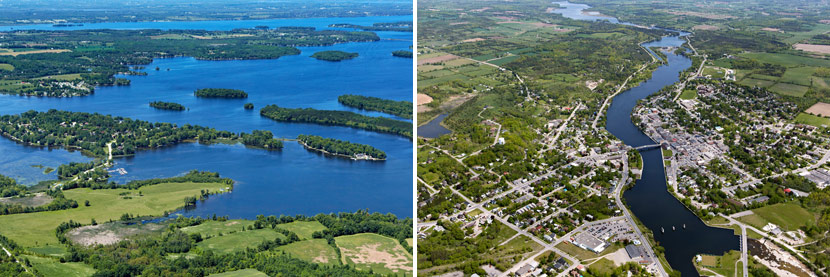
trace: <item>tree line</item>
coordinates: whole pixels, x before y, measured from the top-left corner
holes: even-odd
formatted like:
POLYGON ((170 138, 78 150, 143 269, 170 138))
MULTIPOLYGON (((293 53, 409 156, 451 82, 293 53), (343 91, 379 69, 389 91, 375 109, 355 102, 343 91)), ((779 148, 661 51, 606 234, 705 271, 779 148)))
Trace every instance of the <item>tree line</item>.
POLYGON ((272 120, 288 122, 314 123, 318 124, 344 126, 363 129, 371 131, 391 133, 407 137, 412 137, 413 127, 412 123, 381 117, 370 117, 346 111, 322 110, 318 110, 311 108, 283 108, 276 105, 268 105, 260 110, 261 115, 272 120))
POLYGON ((332 50, 333 51, 324 51, 316 52, 310 56, 319 60, 332 61, 339 61, 351 59, 358 57, 359 54, 357 53, 348 52, 332 50))
POLYGON ((247 98, 248 94, 244 91, 236 89, 220 88, 204 88, 198 89, 194 92, 195 97, 212 98, 247 98))
POLYGON ((238 140, 245 136, 249 139, 241 141, 249 143, 253 146, 264 146, 263 142, 268 142, 269 147, 274 148, 278 144, 270 140, 266 140, 263 136, 269 134, 260 132, 256 135, 250 136, 244 133, 238 134, 226 131, 221 131, 211 128, 187 124, 180 126, 169 123, 156 123, 128 118, 97 114, 51 110, 44 112, 30 111, 17 115, 10 115, 0 116, 0 134, 15 140, 32 145, 72 148, 81 149, 97 157, 107 157, 108 145, 112 141, 112 156, 131 155, 141 148, 158 148, 192 140, 197 140, 202 143, 209 143, 219 140, 238 140))
POLYGON ((152 108, 167 110, 180 111, 184 111, 186 108, 182 105, 177 103, 169 102, 158 101, 154 101, 149 104, 152 108))
POLYGON ((376 159, 386 159, 386 153, 369 145, 360 144, 312 135, 301 135, 298 136, 298 140, 307 147, 318 150, 322 150, 334 154, 347 156, 357 158, 359 154, 364 154, 376 159))
POLYGON ((338 97, 338 102, 344 105, 364 110, 377 111, 392 114, 404 118, 412 119, 413 115, 412 101, 397 101, 367 96, 346 94, 338 97))

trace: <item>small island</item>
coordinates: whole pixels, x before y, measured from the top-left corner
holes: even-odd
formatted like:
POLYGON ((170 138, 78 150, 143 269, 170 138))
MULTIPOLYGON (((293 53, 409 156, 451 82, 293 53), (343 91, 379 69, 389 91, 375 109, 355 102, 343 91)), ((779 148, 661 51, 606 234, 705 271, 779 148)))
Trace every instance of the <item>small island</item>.
POLYGON ((338 97, 338 101, 343 105, 369 111, 377 111, 399 116, 399 117, 411 119, 413 112, 412 102, 408 101, 397 101, 358 95, 350 95, 342 95, 338 97))
POLYGON ((335 24, 330 24, 329 27, 340 28, 348 28, 357 29, 365 31, 386 31, 409 32, 413 31, 413 21, 400 21, 402 22, 379 23, 375 23, 371 26, 358 25, 354 24, 343 23, 335 24))
POLYGON ((312 135, 298 135, 298 142, 308 149, 323 152, 323 153, 337 156, 346 157, 355 160, 386 160, 386 153, 369 145, 360 144, 312 135))
POLYGON ((253 103, 248 103, 244 104, 244 109, 249 110, 253 110, 254 108, 254 107, 253 103))
POLYGON ((327 125, 331 125, 344 126, 363 129, 371 131, 390 133, 412 138, 413 123, 382 117, 373 117, 361 115, 353 112, 328 110, 318 110, 310 108, 283 108, 276 105, 268 105, 260 110, 261 116, 278 121, 289 122, 312 123, 327 125))
POLYGON ((413 55, 412 51, 402 50, 392 51, 392 55, 396 57, 411 58, 413 57, 413 55))
POLYGON ((323 51, 314 53, 311 57, 320 60, 331 61, 335 61, 333 62, 351 59, 358 57, 358 53, 354 53, 339 51, 323 51))
POLYGON ((195 91, 194 93, 196 97, 207 98, 247 98, 248 94, 241 90, 236 89, 218 88, 203 88, 195 91))
POLYGON ((186 109, 183 105, 176 103, 171 102, 153 101, 155 102, 150 102, 150 107, 152 107, 156 109, 166 110, 179 111, 183 111, 186 109))
POLYGON ((241 133, 240 136, 243 144, 249 146, 271 150, 281 149, 283 147, 283 143, 281 140, 274 138, 272 132, 268 131, 257 130, 253 130, 251 134, 241 133))

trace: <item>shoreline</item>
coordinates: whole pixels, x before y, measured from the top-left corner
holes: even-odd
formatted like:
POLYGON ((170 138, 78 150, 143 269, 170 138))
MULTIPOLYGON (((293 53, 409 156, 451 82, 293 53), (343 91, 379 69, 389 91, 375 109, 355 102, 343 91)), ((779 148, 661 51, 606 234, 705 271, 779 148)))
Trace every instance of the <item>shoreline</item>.
POLYGON ((341 154, 332 153, 325 150, 312 147, 309 146, 303 142, 299 140, 296 141, 306 149, 322 153, 326 155, 345 158, 350 158, 348 159, 359 161, 357 160, 376 161, 384 161, 387 159, 381 159, 372 157, 367 155, 366 158, 360 158, 353 156, 341 154))

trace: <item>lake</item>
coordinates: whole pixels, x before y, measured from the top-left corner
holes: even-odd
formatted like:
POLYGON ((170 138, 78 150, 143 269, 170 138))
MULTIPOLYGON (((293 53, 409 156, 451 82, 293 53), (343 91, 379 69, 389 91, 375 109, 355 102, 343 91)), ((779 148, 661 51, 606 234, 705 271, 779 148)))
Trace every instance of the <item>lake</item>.
MULTIPOLYGON (((270 103, 283 107, 346 110, 372 116, 397 117, 375 112, 367 112, 339 105, 336 97, 343 94, 357 94, 388 99, 412 101, 412 59, 391 56, 393 50, 408 50, 412 43, 412 32, 377 32, 382 40, 375 42, 348 43, 322 47, 299 47, 303 54, 267 60, 202 61, 187 57, 156 59, 143 70, 148 76, 118 76, 132 80, 131 85, 122 87, 98 87, 92 96, 68 98, 25 97, 0 95, 0 114, 15 114, 31 110, 45 111, 51 109, 107 114, 157 122, 200 125, 236 132, 267 129, 278 137, 294 138, 299 134, 317 135, 371 145, 388 153, 386 162, 357 161, 327 156, 306 150, 295 142, 287 142, 282 152, 250 149, 240 145, 204 145, 188 143, 161 149, 139 151, 136 156, 116 158, 114 168, 123 168, 129 173, 123 176, 113 173, 112 180, 122 183, 130 180, 177 176, 193 169, 215 171, 238 182, 233 193, 213 197, 184 214, 204 216, 215 214, 239 218, 252 218, 259 214, 281 215, 351 212, 362 209, 406 217, 412 217, 412 140, 399 136, 343 127, 296 123, 281 123, 260 117, 258 109, 270 103), (249 95, 249 99, 201 99, 193 96, 193 90, 208 87, 244 89, 249 95), (337 50, 360 53, 358 58, 340 62, 319 61, 308 56, 321 50, 337 50), (190 109, 182 112, 151 109, 147 103, 158 100, 180 103, 190 109), (256 110, 243 110, 243 103, 254 103, 256 110)), ((258 26, 307 26, 321 28, 334 23, 349 23, 367 25, 378 22, 412 21, 411 16, 290 19, 243 21, 94 23, 79 27, 57 28, 47 25, 12 26, 0 28, 69 30, 75 28, 139 29, 144 28, 225 30, 258 26)), ((56 166, 61 163, 89 160, 79 153, 22 146, 4 139, 0 146, 4 155, 0 173, 31 184, 44 179, 42 169, 30 167, 36 164, 56 166)))

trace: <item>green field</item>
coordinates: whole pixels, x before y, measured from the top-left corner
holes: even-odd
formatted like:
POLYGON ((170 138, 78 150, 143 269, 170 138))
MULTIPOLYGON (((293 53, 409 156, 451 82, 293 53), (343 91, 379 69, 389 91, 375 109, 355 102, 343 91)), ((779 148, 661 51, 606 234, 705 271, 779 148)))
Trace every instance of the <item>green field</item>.
POLYGON ((769 222, 775 224, 788 231, 793 231, 806 224, 811 221, 815 222, 815 215, 804 209, 799 205, 794 203, 781 203, 759 208, 752 210, 754 214, 741 217, 738 219, 760 229, 769 222))
POLYGON ((29 260, 33 268, 43 276, 59 276, 64 277, 87 276, 91 276, 97 271, 90 266, 83 263, 73 262, 61 263, 56 259, 27 255, 23 255, 22 258, 29 260))
POLYGON ((291 231, 297 234, 300 239, 311 239, 314 232, 318 231, 322 231, 328 229, 323 225, 316 221, 296 221, 291 223, 281 224, 277 225, 277 227, 291 231))
POLYGON ((49 79, 66 81, 82 79, 79 73, 75 73, 77 74, 69 74, 53 75, 41 77, 35 79, 49 79))
POLYGON ((605 258, 602 258, 588 266, 591 269, 596 271, 601 276, 611 276, 611 275, 616 267, 613 261, 609 260, 605 258))
POLYGON ((210 277, 264 277, 269 276, 255 269, 241 269, 243 270, 238 270, 234 271, 221 273, 217 274, 212 274, 208 276, 210 277))
POLYGON ((4 63, 0 63, 0 70, 2 70, 13 71, 15 67, 13 65, 4 63))
POLYGON ((776 93, 789 96, 802 97, 806 94, 809 89, 809 87, 792 84, 782 83, 778 83, 769 88, 769 90, 776 93))
POLYGON ((738 55, 740 56, 750 58, 766 63, 779 64, 788 67, 794 67, 804 65, 818 67, 830 67, 830 60, 819 59, 789 54, 771 53, 743 53, 738 55))
POLYGON ((567 242, 562 242, 555 246, 557 248, 571 255, 580 260, 583 260, 595 258, 608 254, 612 253, 616 251, 622 247, 622 246, 616 244, 612 244, 606 247, 601 253, 597 254, 593 252, 584 249, 571 243, 567 242))
POLYGON ((681 99, 687 100, 694 99, 698 96, 698 94, 696 90, 692 89, 689 89, 682 91, 679 97, 681 99))
POLYGON ((703 260, 695 265, 700 273, 704 274, 709 272, 702 270, 701 271, 701 267, 726 276, 735 276, 736 267, 736 263, 739 259, 741 253, 733 250, 724 254, 723 256, 701 255, 703 260))
POLYGON ((826 118, 805 113, 804 114, 803 112, 798 114, 794 120, 797 123, 807 124, 813 126, 820 127, 824 125, 830 126, 830 119, 826 118))
POLYGON ((253 221, 247 220, 229 220, 225 221, 207 221, 199 225, 182 228, 181 230, 186 233, 190 234, 195 233, 199 233, 203 236, 216 236, 220 234, 225 234, 242 230, 244 228, 253 224, 253 221))
POLYGON ((87 207, 82 205, 77 208, 65 210, 34 213, 18 214, 0 216, 0 232, 24 247, 34 247, 48 245, 59 245, 54 232, 59 224, 71 220, 88 225, 93 218, 100 222, 111 220, 118 220, 123 214, 128 213, 135 215, 160 215, 165 211, 172 211, 183 206, 185 197, 199 195, 201 190, 218 191, 227 187, 227 184, 211 183, 206 184, 192 183, 165 183, 141 188, 142 196, 138 195, 138 190, 116 189, 109 189, 93 190, 85 188, 64 191, 65 197, 75 200, 79 203, 90 202, 91 206, 87 207), (131 195, 132 199, 124 199, 118 194, 127 192, 131 195))
MULTIPOLYGON (((776 83, 773 81, 764 80, 747 77, 739 81, 738 83, 743 85, 752 86, 756 86, 766 88, 776 83)), ((751 75, 754 76, 756 75, 751 75)))
POLYGON ((328 244, 325 239, 314 239, 310 240, 305 240, 282 246, 277 249, 284 251, 294 257, 310 262, 328 264, 338 264, 337 255, 334 248, 328 244))
POLYGON ((284 235, 271 229, 257 229, 253 230, 247 230, 210 238, 197 243, 197 246, 203 250, 211 250, 217 253, 232 253, 249 247, 253 248, 259 245, 266 240, 273 240, 277 238, 285 239, 284 235))
POLYGON ((361 270, 372 270, 376 273, 385 274, 403 274, 408 275, 412 274, 413 266, 413 258, 411 253, 407 251, 394 239, 376 234, 366 233, 360 234, 336 237, 335 239, 336 243, 340 249, 344 264, 350 264, 361 270))

